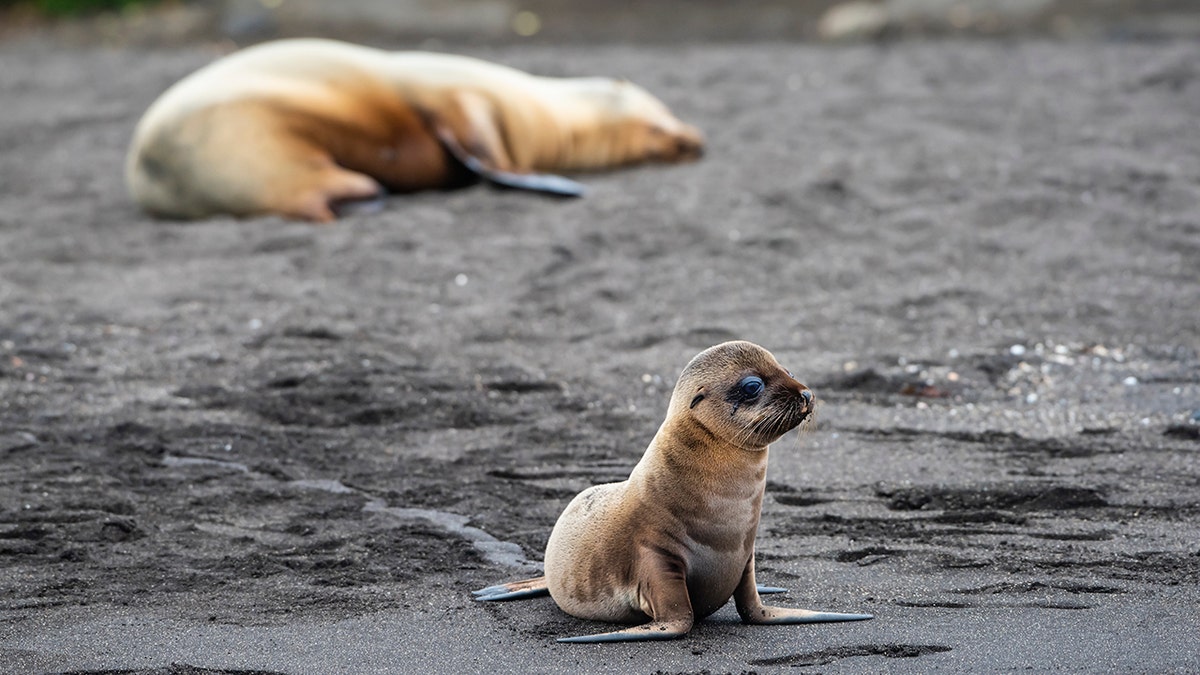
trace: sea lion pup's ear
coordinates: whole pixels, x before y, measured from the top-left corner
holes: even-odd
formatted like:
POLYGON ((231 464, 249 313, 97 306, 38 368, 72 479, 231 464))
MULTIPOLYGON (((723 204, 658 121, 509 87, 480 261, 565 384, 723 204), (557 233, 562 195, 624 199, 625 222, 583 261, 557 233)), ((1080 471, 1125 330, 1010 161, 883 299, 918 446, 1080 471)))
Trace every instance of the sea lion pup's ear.
POLYGON ((704 389, 702 386, 697 392, 690 402, 689 409, 694 409, 705 397, 704 389))
POLYGON ((439 140, 449 153, 466 168, 487 182, 503 187, 533 191, 559 196, 578 197, 585 193, 585 187, 577 182, 554 174, 523 173, 516 171, 503 140, 504 136, 498 126, 496 112, 492 103, 485 97, 474 92, 461 91, 453 93, 444 109, 426 115, 439 140))

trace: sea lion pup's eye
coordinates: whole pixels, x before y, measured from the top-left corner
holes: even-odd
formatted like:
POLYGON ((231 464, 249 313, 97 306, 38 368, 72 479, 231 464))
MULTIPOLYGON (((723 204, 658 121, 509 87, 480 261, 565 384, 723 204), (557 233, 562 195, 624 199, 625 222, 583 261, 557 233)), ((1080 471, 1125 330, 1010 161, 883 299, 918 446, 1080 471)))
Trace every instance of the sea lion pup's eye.
POLYGON ((757 398, 761 393, 765 386, 763 380, 756 376, 748 376, 740 381, 738 385, 738 391, 745 400, 757 398))

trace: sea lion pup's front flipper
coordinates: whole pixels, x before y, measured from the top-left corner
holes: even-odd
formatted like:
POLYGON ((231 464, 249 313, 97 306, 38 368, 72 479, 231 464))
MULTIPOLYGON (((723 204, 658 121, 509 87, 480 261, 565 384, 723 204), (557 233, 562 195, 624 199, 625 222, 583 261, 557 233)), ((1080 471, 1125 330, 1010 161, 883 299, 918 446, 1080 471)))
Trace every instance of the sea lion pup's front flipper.
POLYGON ((472 593, 477 601, 503 601, 523 599, 550 595, 545 576, 500 584, 473 591, 472 593))
POLYGON ((667 621, 655 621, 621 630, 598 634, 561 638, 556 639, 560 643, 596 643, 667 640, 680 638, 687 634, 693 623, 692 618, 667 621))
POLYGON ((511 158, 504 144, 503 135, 497 125, 496 114, 491 102, 481 95, 461 90, 453 94, 449 102, 441 112, 430 115, 430 121, 439 140, 450 154, 467 169, 489 183, 503 187, 526 190, 567 197, 581 197, 587 189, 578 182, 553 174, 515 172, 511 158))
POLYGON ((734 598, 737 610, 744 623, 751 624, 786 624, 871 620, 874 615, 841 613, 808 610, 804 609, 769 606, 762 603, 754 577, 754 558, 753 553, 734 593, 734 598))

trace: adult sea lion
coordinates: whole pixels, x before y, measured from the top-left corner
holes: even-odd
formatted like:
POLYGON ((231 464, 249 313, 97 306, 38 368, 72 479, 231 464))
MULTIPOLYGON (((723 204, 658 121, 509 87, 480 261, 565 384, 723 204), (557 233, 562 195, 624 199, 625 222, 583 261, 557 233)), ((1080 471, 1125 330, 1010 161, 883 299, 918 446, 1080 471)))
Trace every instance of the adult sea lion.
POLYGON ((470 57, 422 52, 391 52, 325 39, 292 39, 266 43, 234 53, 203 68, 173 85, 152 104, 137 126, 126 161, 126 180, 132 196, 146 211, 170 218, 198 218, 221 213, 243 216, 272 213, 320 222, 333 221, 338 203, 379 197, 383 191, 403 192, 463 185, 479 179, 511 187, 575 196, 583 192, 579 183, 543 172, 594 170, 645 161, 681 161, 699 157, 703 147, 701 132, 675 118, 660 101, 632 83, 605 78, 545 78, 470 57))
POLYGON ((479 600, 506 600, 550 594, 562 610, 581 618, 641 625, 596 635, 562 638, 559 642, 599 642, 672 639, 686 635, 695 621, 716 611, 732 597, 744 623, 771 624, 864 620, 872 615, 832 613, 763 605, 759 592, 781 592, 755 584, 754 543, 764 493, 769 444, 810 417, 815 403, 812 392, 792 376, 768 351, 750 342, 736 341, 713 346, 696 356, 684 369, 674 389, 666 419, 626 481, 590 487, 573 499, 556 523, 545 551, 545 576, 474 591, 479 600))

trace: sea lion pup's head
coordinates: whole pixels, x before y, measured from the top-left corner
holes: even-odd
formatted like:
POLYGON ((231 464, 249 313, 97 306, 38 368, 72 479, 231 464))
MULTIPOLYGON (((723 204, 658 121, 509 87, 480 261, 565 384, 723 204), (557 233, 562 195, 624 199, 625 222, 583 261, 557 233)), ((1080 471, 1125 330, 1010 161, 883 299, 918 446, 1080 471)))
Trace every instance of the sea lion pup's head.
POLYGON ((578 168, 601 168, 648 161, 681 162, 698 159, 703 153, 705 142, 701 130, 676 118, 663 103, 644 89, 626 80, 606 78, 576 78, 571 81, 576 93, 588 106, 590 114, 581 117, 591 120, 573 131, 572 144, 578 168))
POLYGON ((815 397, 807 387, 799 382, 764 348, 746 341, 733 341, 720 344, 701 352, 684 368, 672 396, 669 416, 685 415, 720 439, 746 449, 761 449, 807 419, 815 409, 815 397))

